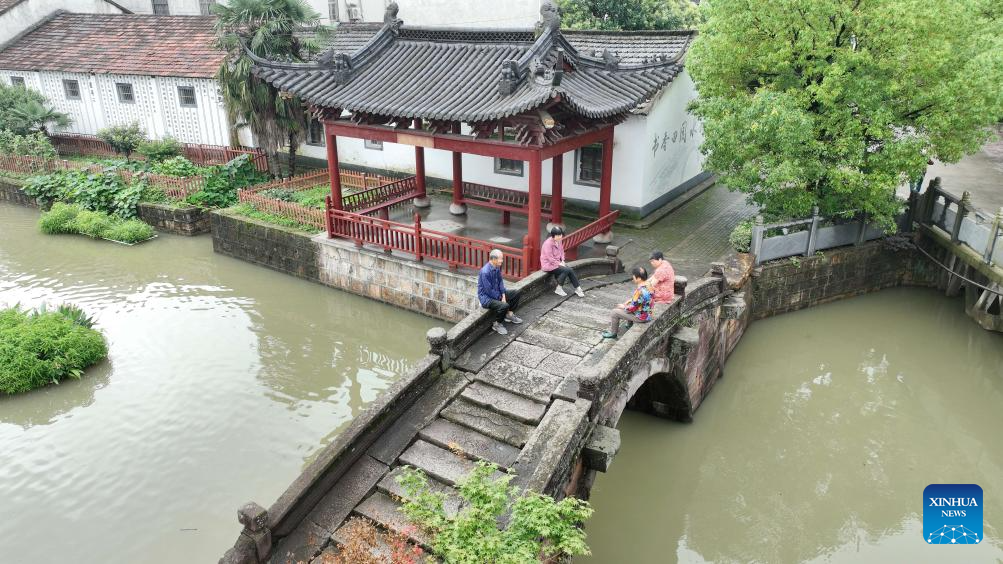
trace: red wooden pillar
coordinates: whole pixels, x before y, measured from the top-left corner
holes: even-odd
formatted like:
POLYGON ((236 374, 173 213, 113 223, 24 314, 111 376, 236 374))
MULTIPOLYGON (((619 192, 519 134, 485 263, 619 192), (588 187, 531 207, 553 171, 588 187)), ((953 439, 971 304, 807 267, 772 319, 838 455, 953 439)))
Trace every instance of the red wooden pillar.
POLYGON ((552 158, 552 176, 551 199, 551 209, 552 213, 551 226, 558 225, 563 227, 563 196, 562 192, 563 184, 563 159, 564 155, 560 154, 552 158))
POLYGON ((337 137, 330 133, 327 137, 327 152, 328 166, 330 178, 332 208, 338 210, 342 210, 342 196, 337 148, 337 137))
POLYGON ((527 229, 530 263, 528 272, 535 272, 539 267, 539 252, 541 244, 541 207, 542 161, 537 153, 529 160, 529 172, 528 225, 527 229))
MULTIPOLYGON (((466 213, 467 207, 463 200, 463 196, 462 187, 463 183, 462 174, 462 153, 454 151, 452 154, 453 181, 452 200, 450 207, 450 213, 457 215, 461 215, 466 213)), ((458 122, 453 125, 452 131, 455 135, 460 133, 460 124, 458 122)))
MULTIPOLYGON (((424 148, 419 146, 415 146, 415 162, 417 195, 413 202, 415 207, 422 208, 426 208, 430 206, 430 201, 427 196, 426 187, 424 148)), ((416 118, 413 123, 416 131, 422 131, 422 119, 416 118)))
MULTIPOLYGON (((613 150, 613 128, 611 127, 607 136, 602 140, 602 154, 600 192, 599 209, 598 213, 600 218, 610 213, 611 203, 611 188, 612 172, 613 150)), ((612 230, 595 236, 593 240, 598 243, 608 243, 612 241, 612 230)))

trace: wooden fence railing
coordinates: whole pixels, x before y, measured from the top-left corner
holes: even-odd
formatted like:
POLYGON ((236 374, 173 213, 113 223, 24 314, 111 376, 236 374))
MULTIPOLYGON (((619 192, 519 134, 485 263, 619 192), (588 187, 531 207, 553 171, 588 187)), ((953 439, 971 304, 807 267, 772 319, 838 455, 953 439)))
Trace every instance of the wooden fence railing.
POLYGON ((237 195, 240 202, 249 204, 259 211, 293 220, 301 224, 313 227, 320 231, 325 230, 325 210, 309 207, 293 202, 286 202, 265 197, 249 190, 240 190, 237 195))
MULTIPOLYGON (((257 192, 272 189, 283 189, 291 191, 300 191, 322 186, 329 186, 330 182, 329 170, 320 170, 284 179, 278 179, 270 182, 257 185, 250 191, 257 192)), ((364 190, 396 182, 400 178, 361 172, 342 170, 340 174, 342 190, 364 190)))
MULTIPOLYGON (((268 170, 267 162, 264 154, 260 149, 243 147, 239 148, 212 145, 196 144, 182 144, 182 151, 185 157, 199 166, 223 164, 242 154, 252 154, 252 161, 258 171, 264 172, 268 170)), ((60 154, 88 155, 113 157, 117 154, 112 147, 104 141, 94 136, 78 134, 58 134, 50 136, 53 145, 60 154)), ((137 154, 136 158, 143 158, 137 154)))
POLYGON ((344 211, 334 210, 328 197, 326 214, 328 235, 354 241, 357 246, 374 245, 388 251, 398 251, 414 255, 416 260, 432 259, 446 263, 452 270, 460 266, 478 269, 486 263, 492 249, 500 249, 505 257, 501 270, 504 276, 511 279, 518 279, 527 275, 530 262, 529 248, 520 249, 441 232, 422 229, 420 215, 415 214, 414 223, 410 225, 344 211))
POLYGON ((0 155, 0 170, 20 174, 33 174, 43 172, 51 172, 69 170, 77 170, 94 166, 86 163, 65 160, 26 156, 6 155, 0 155))
MULTIPOLYGON (((463 192, 463 203, 470 205, 500 210, 503 214, 503 224, 508 224, 510 212, 522 215, 529 215, 529 192, 508 189, 468 182, 464 182, 462 186, 463 192)), ((552 218, 551 195, 541 195, 541 217, 548 220, 552 218)))
POLYGON ((619 215, 620 210, 614 210, 606 215, 564 237, 562 242, 566 252, 567 258, 573 260, 577 259, 578 251, 578 247, 597 235, 609 232, 619 215))
POLYGON ((407 203, 417 196, 417 185, 416 178, 412 176, 401 180, 359 192, 343 197, 342 207, 344 211, 361 214, 366 214, 381 211, 385 212, 392 207, 407 203))

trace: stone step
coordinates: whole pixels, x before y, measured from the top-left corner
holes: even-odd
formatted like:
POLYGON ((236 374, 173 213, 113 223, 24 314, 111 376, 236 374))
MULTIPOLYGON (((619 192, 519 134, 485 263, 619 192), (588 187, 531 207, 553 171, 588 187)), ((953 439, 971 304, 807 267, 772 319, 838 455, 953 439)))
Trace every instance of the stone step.
MULTIPOLYGON (((430 490, 435 493, 444 494, 444 499, 443 508, 448 516, 455 516, 462 505, 462 499, 457 490, 433 478, 429 478, 428 482, 430 490)), ((399 484, 397 480, 404 472, 404 468, 397 467, 383 478, 377 486, 379 490, 385 493, 395 500, 406 499, 411 499, 403 487, 399 484)))
POLYGON ((525 423, 534 425, 539 422, 546 410, 546 405, 481 382, 473 382, 462 391, 461 397, 473 403, 525 423))
MULTIPOLYGON (((406 537, 411 541, 427 549, 430 547, 430 539, 424 531, 405 516, 401 510, 400 504, 381 491, 377 491, 370 496, 355 508, 355 513, 372 521, 379 526, 387 530, 395 532, 406 537)), ((331 538, 345 538, 344 526, 337 531, 331 538)))
POLYGON ((532 431, 533 427, 466 401, 458 398, 440 413, 442 418, 467 427, 487 436, 507 443, 518 448, 524 446, 532 431))
POLYGON ((534 330, 578 342, 588 347, 592 347, 601 340, 601 335, 592 329, 580 327, 576 325, 565 323, 545 316, 532 326, 534 330))
MULTIPOLYGON (((454 486, 456 482, 467 476, 475 466, 474 462, 440 447, 423 440, 418 440, 401 455, 400 462, 422 470, 430 477, 450 486, 454 486)), ((495 472, 494 479, 502 476, 501 472, 495 472)))
POLYGON ((582 357, 558 352, 553 352, 538 365, 536 369, 562 378, 571 374, 577 365, 582 361, 582 357))
POLYGON ((527 330, 519 337, 518 341, 526 343, 542 348, 548 349, 552 351, 570 354, 581 357, 585 356, 589 351, 589 347, 572 339, 557 336, 531 328, 527 330))
POLYGON ((520 341, 512 341, 497 357, 498 359, 517 364, 530 368, 534 368, 545 358, 552 352, 547 348, 520 341))
POLYGON ((605 318, 609 316, 609 308, 592 305, 582 299, 571 302, 567 302, 556 308, 553 311, 577 315, 581 315, 590 317, 605 318))
POLYGON ((599 330, 608 325, 610 315, 608 310, 601 314, 592 315, 592 310, 577 313, 564 310, 554 310, 547 314, 546 318, 573 325, 594 331, 599 330))
POLYGON ((508 444, 477 432, 469 428, 444 419, 437 419, 419 432, 419 437, 438 446, 455 452, 460 451, 469 457, 494 463, 503 468, 510 468, 518 456, 520 450, 508 444))
POLYGON ((561 378, 539 370, 528 368, 501 360, 495 360, 474 376, 475 381, 480 381, 501 389, 533 400, 545 404, 549 404, 551 394, 560 383, 561 378))

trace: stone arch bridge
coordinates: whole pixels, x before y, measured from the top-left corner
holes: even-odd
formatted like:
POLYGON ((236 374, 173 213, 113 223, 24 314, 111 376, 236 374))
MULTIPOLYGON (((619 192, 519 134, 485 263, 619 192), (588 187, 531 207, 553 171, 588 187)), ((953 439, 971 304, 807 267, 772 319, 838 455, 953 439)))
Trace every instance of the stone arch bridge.
POLYGON ((725 361, 751 318, 744 299, 745 269, 716 263, 707 277, 688 282, 679 276, 673 304, 656 306, 654 321, 636 325, 614 342, 599 335, 609 323, 609 309, 628 298, 634 287, 616 259, 588 259, 572 264, 585 279, 586 298, 556 296, 552 279, 540 272, 514 286, 524 292, 519 314, 526 320, 503 336, 490 331, 490 314, 472 314, 448 331, 433 328, 429 333, 430 353, 377 400, 325 449, 267 510, 251 502, 237 512, 244 529, 221 563, 288 563, 320 561, 338 551, 344 522, 352 515, 365 516, 381 526, 407 534, 414 543, 427 546, 429 541, 407 524, 396 500, 405 495, 394 479, 402 465, 423 469, 435 487, 448 494, 447 506, 459 507, 454 485, 480 459, 516 472, 516 485, 555 496, 575 495, 587 498, 596 473, 607 469, 620 444, 615 425, 626 406, 676 420, 689 421, 720 375, 725 361))

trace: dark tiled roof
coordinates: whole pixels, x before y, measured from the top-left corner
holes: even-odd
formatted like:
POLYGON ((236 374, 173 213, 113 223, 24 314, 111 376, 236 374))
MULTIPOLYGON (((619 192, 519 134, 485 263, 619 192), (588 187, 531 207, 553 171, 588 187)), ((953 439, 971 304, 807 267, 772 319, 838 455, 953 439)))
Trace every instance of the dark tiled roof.
POLYGON ((0 69, 15 70, 43 70, 105 74, 122 74, 213 78, 225 54, 210 45, 214 38, 212 17, 196 16, 165 16, 122 14, 82 14, 60 13, 0 52, 0 69))
POLYGON ((332 48, 312 64, 277 63, 257 59, 256 73, 279 88, 296 94, 313 105, 386 116, 472 122, 487 121, 511 116, 540 106, 558 96, 576 112, 591 118, 606 118, 632 110, 671 81, 682 68, 680 61, 693 35, 687 32, 667 32, 642 34, 592 34, 546 30, 537 38, 532 30, 468 30, 449 28, 382 27, 374 33, 371 26, 342 25, 335 31, 332 48), (558 82, 551 74, 561 49, 568 70, 558 82), (510 65, 518 77, 508 89, 501 87, 505 65, 510 65), (615 47, 625 53, 619 63, 611 59, 615 47), (611 53, 595 56, 595 49, 604 44, 611 53), (588 50, 580 52, 576 44, 579 37, 588 50))

